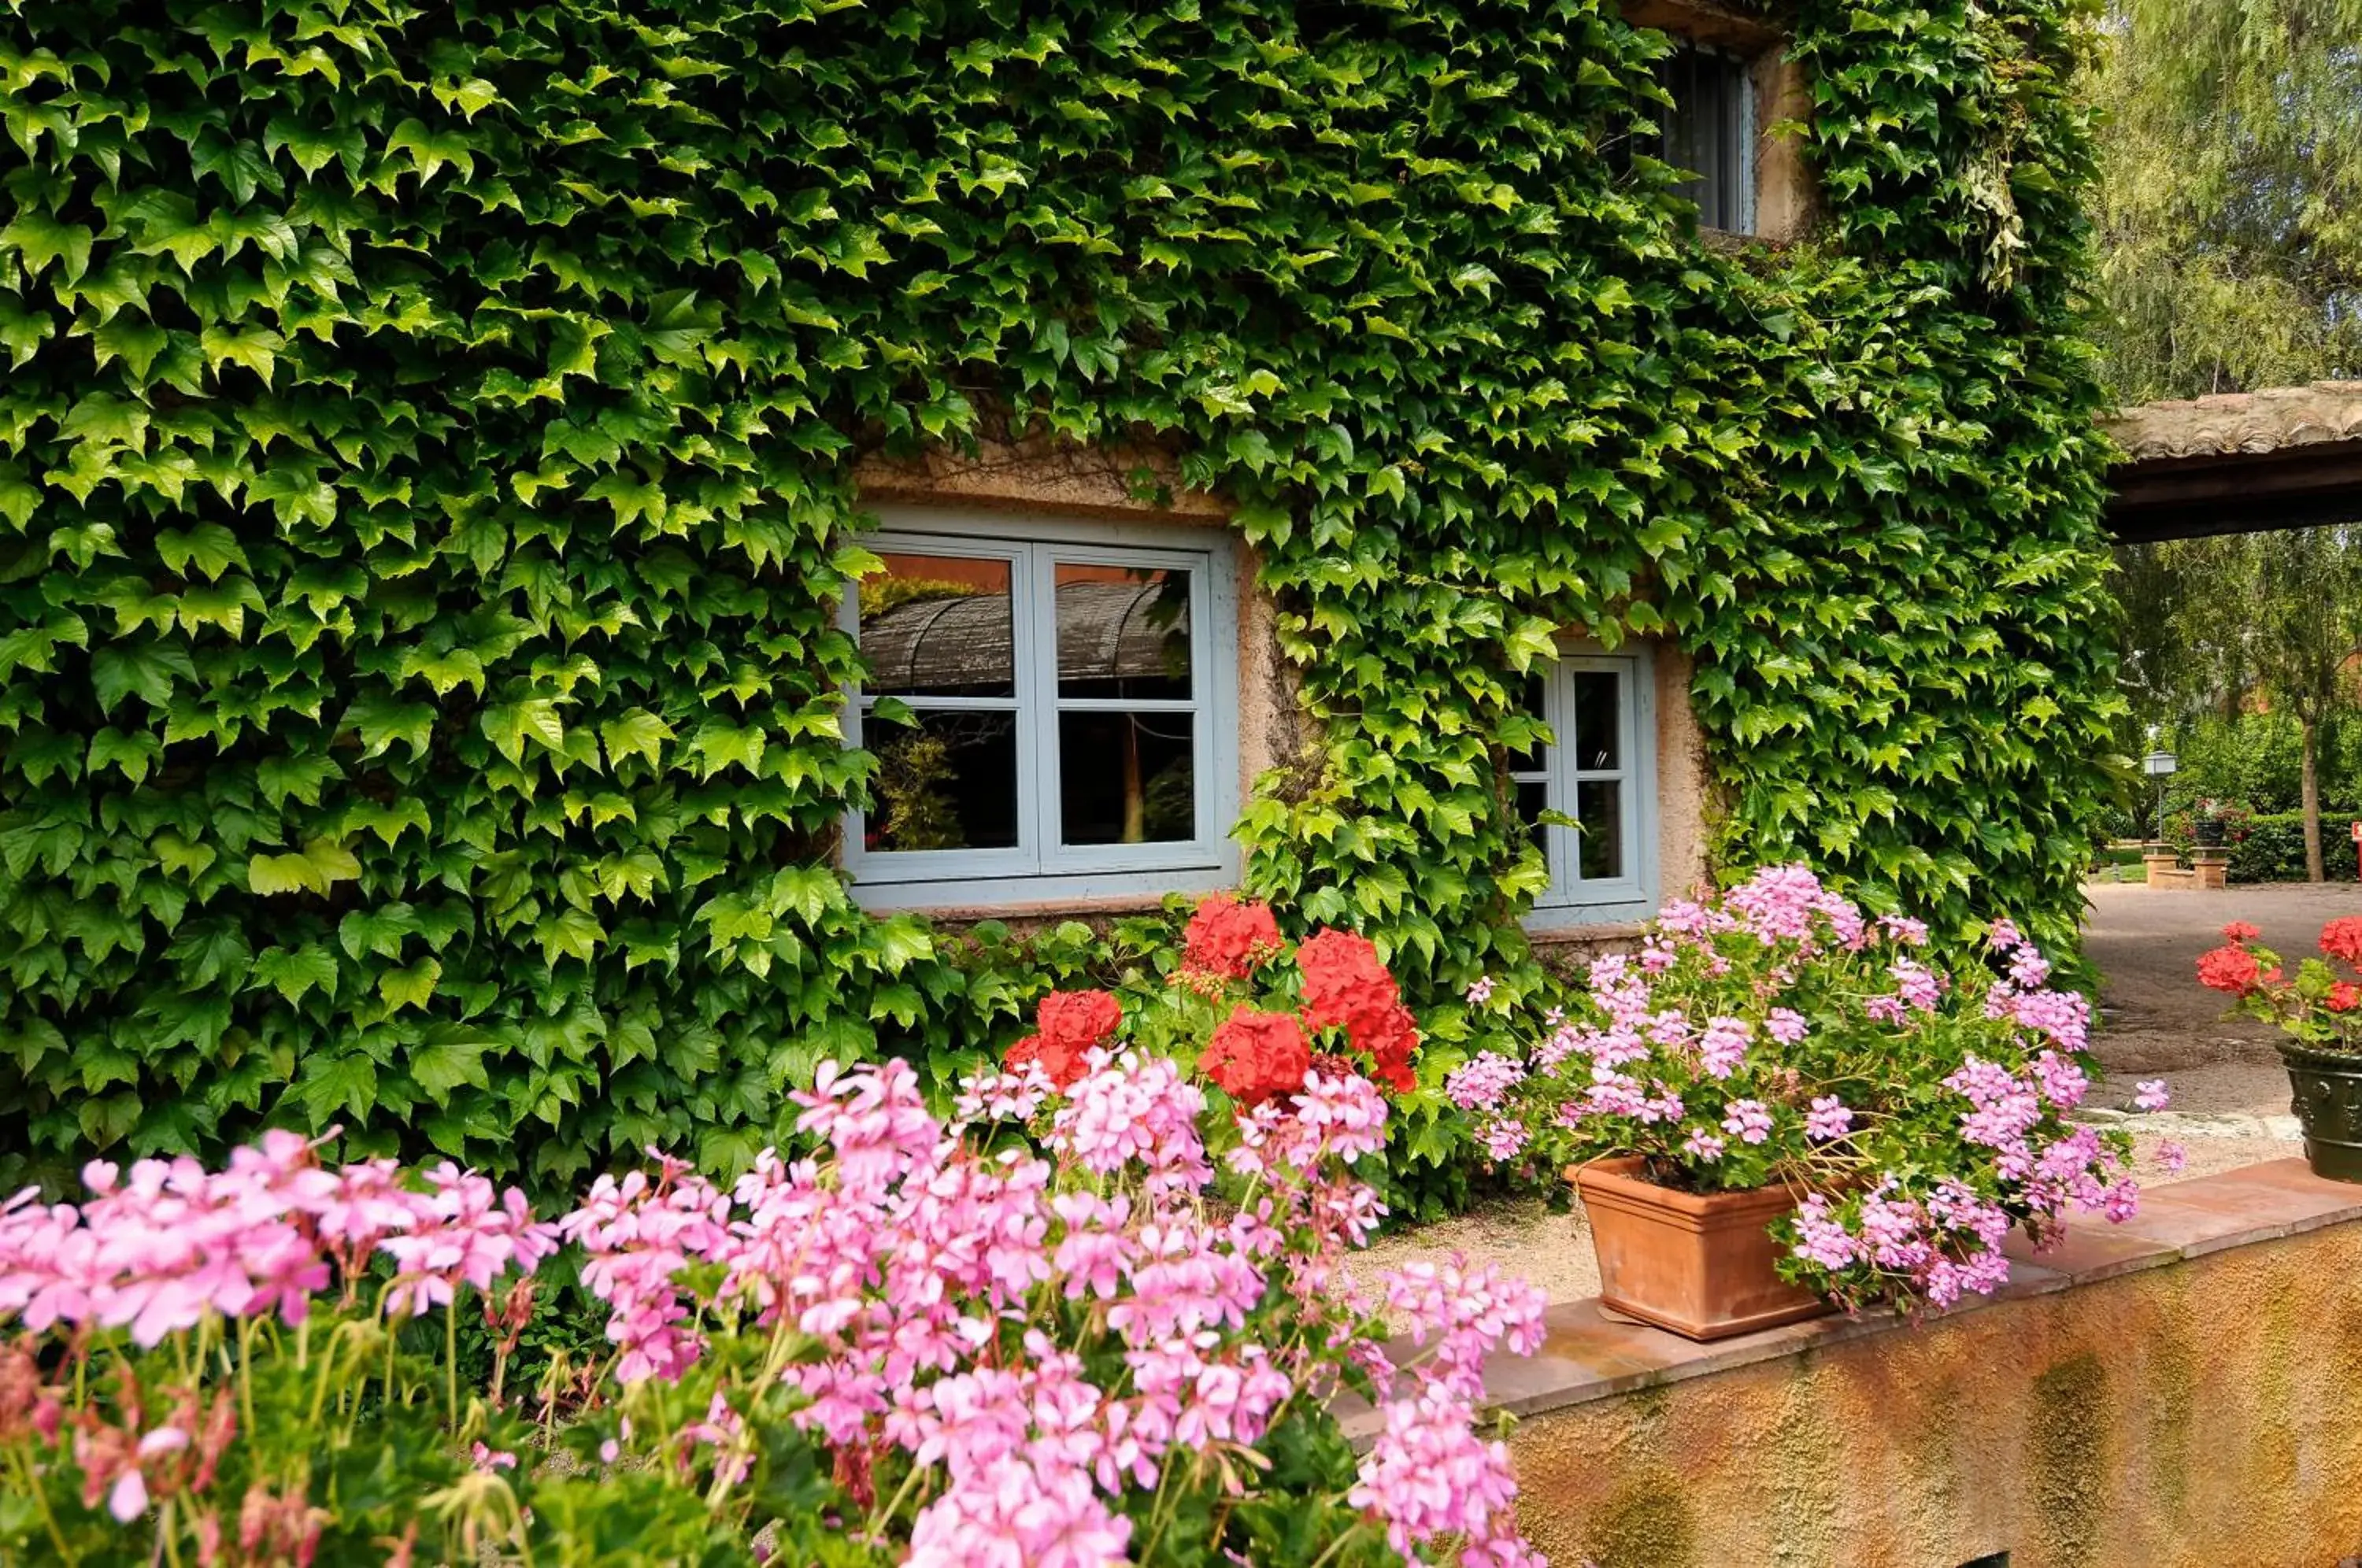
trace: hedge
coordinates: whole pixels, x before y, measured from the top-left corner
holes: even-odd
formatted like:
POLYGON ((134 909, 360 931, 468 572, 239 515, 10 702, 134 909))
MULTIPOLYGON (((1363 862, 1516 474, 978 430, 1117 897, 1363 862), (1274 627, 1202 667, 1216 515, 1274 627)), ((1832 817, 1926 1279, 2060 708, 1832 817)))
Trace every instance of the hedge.
MULTIPOLYGON (((2308 880, 2302 812, 2256 815, 2224 835, 2231 855, 2227 876, 2232 882, 2301 882, 2308 880)), ((2356 849, 2347 832, 2350 817, 2324 815, 2321 826, 2325 873, 2330 881, 2357 881, 2356 849)))

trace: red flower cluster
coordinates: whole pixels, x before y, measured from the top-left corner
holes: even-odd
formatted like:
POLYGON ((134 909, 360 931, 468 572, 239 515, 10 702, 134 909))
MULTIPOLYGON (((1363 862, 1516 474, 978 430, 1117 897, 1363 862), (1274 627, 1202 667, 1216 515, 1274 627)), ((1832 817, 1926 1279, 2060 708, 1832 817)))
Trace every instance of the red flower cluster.
POLYGON ((2332 920, 2323 926, 2319 938, 2320 948, 2326 955, 2342 959, 2362 968, 2362 916, 2347 916, 2332 920))
POLYGON ((1398 987, 1366 937, 1326 929, 1302 943, 1297 951, 1306 1020, 1317 1028, 1341 1027, 1354 1050, 1371 1058, 1374 1077, 1400 1094, 1410 1091, 1417 1081, 1409 1061, 1418 1043, 1416 1021, 1401 1001, 1398 987))
POLYGON ((2202 954, 2197 961, 2198 977, 2202 986, 2237 997, 2245 997, 2256 989, 2261 979, 2260 965, 2255 955, 2235 943, 2202 954))
POLYGON ((1270 908, 1261 901, 1238 900, 1218 893, 1201 900, 1185 930, 1183 965, 1185 971, 1232 980, 1246 978, 1260 963, 1283 949, 1284 943, 1270 908))
POLYGON ((1102 990, 1079 991, 1053 991, 1043 998, 1037 1007, 1037 1026, 1043 1036, 1084 1049, 1107 1042, 1121 1022, 1121 1008, 1116 998, 1102 990))
POLYGON ((2257 939, 2261 934, 2260 929, 2250 922, 2234 920, 2224 926, 2221 933, 2228 941, 2235 944, 2257 939))
POLYGON ((1202 1073, 1242 1106, 1250 1106, 1301 1089, 1314 1058, 1298 1020, 1291 1014, 1263 1012, 1242 1006, 1215 1029, 1198 1063, 1202 1073))
POLYGON ((1084 1075, 1087 1052, 1109 1041, 1121 1021, 1121 1008, 1116 998, 1102 990, 1052 991, 1037 1004, 1036 1032, 1013 1043, 1004 1055, 1004 1067, 1014 1072, 1029 1063, 1037 1064, 1057 1087, 1068 1088, 1084 1075))
POLYGON ((2323 1003, 2328 1010, 2334 1013, 2344 1013, 2352 1011, 2362 1003, 2362 987, 2351 982, 2334 983, 2323 1003))

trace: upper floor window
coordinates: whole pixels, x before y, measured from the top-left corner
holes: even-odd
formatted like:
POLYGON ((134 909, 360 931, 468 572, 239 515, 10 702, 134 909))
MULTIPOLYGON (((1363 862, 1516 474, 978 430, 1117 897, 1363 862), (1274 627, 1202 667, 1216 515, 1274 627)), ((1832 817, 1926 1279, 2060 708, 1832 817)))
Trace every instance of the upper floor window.
POLYGON ((854 589, 845 610, 871 674, 850 705, 851 740, 877 757, 873 810, 849 814, 844 859, 865 902, 877 906, 1026 900, 1216 887, 1231 873, 1227 833, 1235 806, 1234 612, 1227 539, 1209 531, 1194 548, 1141 544, 1139 530, 1043 521, 1017 526, 971 518, 895 518, 896 526, 866 541, 886 565, 854 589))
POLYGON ((1549 862, 1550 885, 1537 900, 1536 919, 1544 925, 1645 918, 1654 908, 1658 811, 1655 794, 1653 692, 1646 652, 1562 655, 1551 668, 1529 678, 1527 710, 1549 726, 1553 742, 1510 756, 1510 773, 1518 805, 1549 862))
POLYGON ((1744 59, 1706 45, 1683 41, 1657 65, 1658 80, 1672 99, 1672 108, 1661 112, 1661 131, 1658 143, 1645 150, 1694 176, 1678 188, 1698 204, 1700 226, 1740 234, 1755 232, 1755 104, 1750 72, 1744 59))

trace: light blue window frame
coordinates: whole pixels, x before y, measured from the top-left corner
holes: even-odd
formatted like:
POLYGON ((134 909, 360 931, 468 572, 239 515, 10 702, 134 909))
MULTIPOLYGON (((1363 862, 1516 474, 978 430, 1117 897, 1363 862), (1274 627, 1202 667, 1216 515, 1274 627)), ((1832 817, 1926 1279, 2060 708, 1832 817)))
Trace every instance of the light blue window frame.
POLYGON ((1645 646, 1607 653, 1585 646, 1563 651, 1542 681, 1542 718, 1554 737, 1536 768, 1512 774, 1520 782, 1541 782, 1548 809, 1575 816, 1578 783, 1617 781, 1624 859, 1619 875, 1609 878, 1584 878, 1580 873, 1577 829, 1552 823, 1542 830, 1551 881, 1525 922, 1533 931, 1551 931, 1646 920, 1658 905, 1658 842, 1661 827, 1656 764, 1656 712, 1653 659, 1645 646), (1617 678, 1616 767, 1582 767, 1586 737, 1575 734, 1574 677, 1577 673, 1604 673, 1617 678))
MULTIPOLYGON (((927 508, 891 508, 878 513, 882 527, 861 540, 870 549, 1009 561, 1015 696, 925 699, 911 705, 925 711, 997 711, 1015 713, 1019 844, 1010 848, 867 851, 864 812, 847 812, 842 856, 857 903, 877 910, 1053 903, 1220 889, 1236 884, 1238 852, 1228 834, 1238 814, 1237 565, 1229 534, 1216 528, 1159 527, 927 508), (1189 573, 1191 694, 1188 699, 1061 698, 1057 684, 1054 569, 1060 562, 1181 570, 1189 573), (1058 713, 1096 710, 1190 714, 1196 835, 1192 840, 1129 845, 1071 845, 1063 843, 1058 713)), ((869 700, 849 690, 844 726, 846 744, 862 746, 869 700)), ((856 589, 844 600, 839 624, 859 636, 856 589)))

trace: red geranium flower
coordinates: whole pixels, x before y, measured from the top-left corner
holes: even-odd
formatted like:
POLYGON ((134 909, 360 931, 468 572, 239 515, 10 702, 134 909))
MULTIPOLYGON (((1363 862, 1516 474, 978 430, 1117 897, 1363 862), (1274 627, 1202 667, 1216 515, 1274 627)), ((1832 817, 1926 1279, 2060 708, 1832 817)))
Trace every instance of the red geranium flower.
POLYGON ((1323 930, 1306 941, 1297 951, 1306 1020, 1316 1028, 1342 1027, 1352 1048, 1372 1060, 1372 1078, 1400 1094, 1417 1087, 1410 1059, 1419 1044, 1416 1020, 1400 1000, 1399 988, 1367 939, 1350 933, 1323 930))
POLYGON ((1051 991, 1037 1004, 1037 1026, 1043 1036, 1073 1046, 1077 1052, 1108 1042, 1121 1022, 1121 1008, 1116 998, 1104 990, 1051 991))
POLYGON ((2335 1014, 2350 1011, 2362 1003, 2362 987, 2350 982, 2339 982, 2333 985, 2325 1000, 2326 1010, 2335 1014))
POLYGON ((2242 943, 2258 938, 2261 934, 2259 928, 2246 921, 2234 921, 2222 927, 2222 934, 2232 943, 2242 943))
POLYGON ((1242 1006, 1216 1028, 1198 1064, 1207 1077, 1243 1107, 1300 1090, 1314 1058, 1299 1021, 1291 1014, 1261 1012, 1242 1006))
POLYGON ((2197 963, 2199 981, 2205 987, 2242 998, 2253 991, 2260 981, 2259 964, 2254 954, 2241 946, 2231 944, 2202 954, 2197 963))
POLYGON ((2330 921, 2323 927, 2320 936, 2320 947, 2323 953, 2362 967, 2362 916, 2346 916, 2330 921))
POLYGON ((1002 1059, 1005 1070, 1017 1073, 1029 1064, 1037 1065, 1053 1084, 1063 1090, 1080 1079, 1086 1067, 1083 1048, 1037 1034, 1024 1037, 1009 1047, 1002 1059))
POLYGON ((1399 989, 1368 939, 1351 933, 1323 929, 1301 944, 1297 953, 1307 1019, 1316 1027, 1341 1026, 1356 1037, 1375 1027, 1399 1001, 1399 989))
POLYGON ((1258 965, 1285 945, 1270 907, 1258 900, 1239 900, 1222 893, 1202 899, 1185 929, 1183 969, 1231 980, 1246 978, 1258 965))
POLYGON ((1410 1061, 1419 1043, 1415 1018, 1407 1008, 1397 1002, 1375 1027, 1354 1040, 1357 1046, 1368 1053, 1373 1061, 1372 1078, 1397 1094, 1406 1094, 1417 1088, 1417 1077, 1410 1061))

